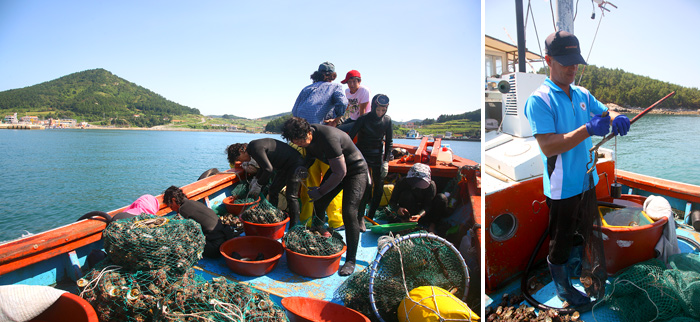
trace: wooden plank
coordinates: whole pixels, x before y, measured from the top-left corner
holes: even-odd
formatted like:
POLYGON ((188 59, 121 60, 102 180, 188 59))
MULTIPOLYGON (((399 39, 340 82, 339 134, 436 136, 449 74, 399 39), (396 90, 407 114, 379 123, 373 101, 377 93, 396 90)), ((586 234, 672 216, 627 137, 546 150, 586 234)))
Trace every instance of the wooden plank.
POLYGON ((416 150, 414 158, 414 163, 420 163, 421 161, 422 156, 423 152, 427 151, 427 145, 428 139, 427 137, 423 137, 417 149, 416 150))
POLYGON ((437 164, 437 159, 439 152, 440 154, 441 146, 441 140, 440 138, 436 138, 433 143, 430 158, 429 165, 433 166, 437 164))

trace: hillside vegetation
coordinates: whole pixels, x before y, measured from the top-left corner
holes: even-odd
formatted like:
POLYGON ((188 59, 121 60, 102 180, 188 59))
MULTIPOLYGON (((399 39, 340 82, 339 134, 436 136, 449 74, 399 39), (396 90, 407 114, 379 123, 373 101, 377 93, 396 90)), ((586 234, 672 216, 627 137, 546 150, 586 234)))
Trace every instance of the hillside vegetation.
POLYGON ((71 74, 57 79, 28 87, 0 92, 0 109, 3 113, 16 112, 20 114, 39 115, 45 118, 73 118, 95 124, 114 125, 127 125, 143 127, 148 127, 170 123, 170 119, 189 114, 200 115, 199 110, 175 103, 149 90, 119 77, 104 69, 94 69, 71 74))
MULTIPOLYGON (((583 73, 583 77, 579 85, 588 89, 601 103, 613 103, 626 107, 647 107, 673 91, 677 91, 675 95, 662 103, 659 107, 673 110, 682 109, 700 110, 700 90, 696 88, 690 88, 653 79, 649 77, 633 74, 620 69, 613 69, 589 65, 584 68, 579 68, 576 78, 577 82, 581 73, 583 73)), ((540 69, 540 73, 545 73, 544 69, 540 69)))

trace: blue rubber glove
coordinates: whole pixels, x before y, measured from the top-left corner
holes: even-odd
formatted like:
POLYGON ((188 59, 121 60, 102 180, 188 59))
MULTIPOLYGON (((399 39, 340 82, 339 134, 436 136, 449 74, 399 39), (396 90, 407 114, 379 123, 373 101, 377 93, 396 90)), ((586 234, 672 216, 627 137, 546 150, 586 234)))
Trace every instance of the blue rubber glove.
POLYGON ((600 115, 596 115, 590 120, 586 123, 586 127, 587 131, 590 136, 596 135, 597 136, 604 136, 609 133, 610 118, 609 114, 604 117, 600 115))
POLYGON ((627 116, 623 115, 619 115, 613 119, 612 126, 613 132, 616 136, 617 135, 623 136, 627 134, 629 130, 631 125, 630 121, 627 116))

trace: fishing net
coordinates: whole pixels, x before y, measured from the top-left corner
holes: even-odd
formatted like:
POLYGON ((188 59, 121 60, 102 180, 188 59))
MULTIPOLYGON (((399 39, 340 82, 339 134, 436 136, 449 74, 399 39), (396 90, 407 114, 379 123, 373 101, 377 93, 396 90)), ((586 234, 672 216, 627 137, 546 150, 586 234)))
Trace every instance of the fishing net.
POLYGON ((257 198, 253 198, 248 196, 249 190, 249 185, 245 182, 239 182, 232 190, 231 194, 234 198, 233 204, 243 204, 255 202, 257 198))
POLYGON ((78 289, 82 298, 86 299, 95 309, 98 314, 100 321, 158 321, 158 304, 162 298, 178 289, 187 289, 196 284, 197 276, 192 268, 187 269, 182 275, 173 275, 170 271, 163 269, 158 269, 147 271, 131 271, 114 264, 111 260, 107 259, 102 261, 82 278, 77 281, 78 289))
POLYGON ((307 255, 318 256, 327 256, 339 253, 344 248, 345 244, 341 235, 334 231, 332 232, 330 237, 323 237, 320 232, 311 230, 303 225, 297 225, 297 226, 290 228, 283 238, 283 241, 286 248, 294 252, 307 255))
POLYGON ((611 282, 603 302, 593 307, 593 316, 599 321, 650 321, 654 320, 667 321, 700 321, 700 258, 697 254, 689 253, 670 255, 668 260, 670 269, 660 260, 656 258, 636 264, 625 269, 611 282))
POLYGON ((272 302, 267 294, 257 291, 246 285, 227 281, 224 277, 220 277, 207 281, 200 281, 190 287, 178 289, 164 299, 161 310, 163 321, 241 321, 265 322, 276 321, 288 321, 284 310, 272 302))
POLYGON ((385 221, 391 223, 402 222, 402 216, 398 213, 398 209, 394 209, 391 205, 387 205, 387 206, 380 209, 376 211, 374 219, 380 221, 385 221))
POLYGON ((241 219, 246 222, 262 224, 269 224, 282 222, 287 217, 285 213, 280 210, 273 205, 266 199, 261 199, 261 202, 257 206, 253 207, 247 209, 241 213, 241 219))
POLYGON ((345 305, 362 313, 374 321, 398 321, 398 307, 402 300, 408 295, 409 291, 421 286, 436 286, 448 291, 463 301, 466 297, 468 292, 469 274, 464 261, 459 252, 450 243, 438 236, 426 233, 417 233, 395 238, 389 236, 381 237, 378 246, 379 250, 375 260, 370 267, 351 275, 335 292, 334 298, 341 300, 345 305), (375 308, 371 307, 374 302, 375 308))
POLYGON ((187 220, 178 215, 173 218, 166 218, 144 213, 135 217, 116 221, 109 224, 103 232, 104 248, 109 258, 116 264, 134 271, 143 270, 161 269, 174 274, 181 274, 201 258, 205 242, 205 238, 198 223, 192 220, 187 220))

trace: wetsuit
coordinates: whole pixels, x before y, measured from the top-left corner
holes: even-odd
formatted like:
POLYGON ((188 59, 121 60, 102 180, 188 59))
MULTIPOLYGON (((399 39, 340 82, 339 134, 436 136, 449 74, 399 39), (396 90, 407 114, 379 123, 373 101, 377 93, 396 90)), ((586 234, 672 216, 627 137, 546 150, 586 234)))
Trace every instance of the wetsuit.
POLYGON ((265 138, 251 141, 248 145, 246 151, 260 166, 260 170, 257 175, 258 183, 263 186, 267 184, 271 175, 273 170, 278 171, 270 186, 268 199, 273 205, 277 206, 279 193, 284 186, 286 186, 286 198, 291 222, 290 227, 294 225, 299 220, 300 208, 298 201, 299 195, 300 181, 294 179, 295 170, 299 167, 304 166, 303 160, 298 151, 287 144, 283 142, 269 138, 265 138))
MULTIPOLYGON (((394 158, 391 152, 393 141, 393 131, 391 118, 386 114, 379 118, 376 112, 377 104, 373 103, 371 111, 357 119, 349 133, 350 138, 357 136, 357 146, 366 160, 372 176, 372 186, 370 208, 368 213, 368 217, 373 218, 383 195, 383 179, 381 176, 381 169, 383 161, 388 161, 394 158)), ((366 191, 367 195, 365 199, 367 200, 371 191, 366 191)), ((364 210, 364 205, 360 208, 364 210)))
POLYGON ((342 190, 344 191, 342 203, 342 216, 346 231, 347 247, 346 262, 340 270, 340 275, 349 275, 354 271, 354 267, 359 239, 360 223, 365 211, 359 211, 363 196, 369 182, 367 165, 362 155, 346 133, 334 127, 312 124, 311 129, 313 134, 311 143, 306 147, 307 159, 307 165, 312 163, 316 158, 332 166, 324 175, 323 180, 319 188, 321 196, 314 201, 314 209, 317 216, 321 216, 334 197, 342 190), (337 173, 334 177, 333 172, 345 170, 345 174, 340 179, 337 173), (343 161, 342 165, 335 164, 339 159, 343 161))
POLYGON ((178 210, 178 213, 187 219, 191 219, 200 224, 203 233, 206 239, 203 255, 212 258, 216 258, 220 256, 219 247, 227 240, 234 237, 231 230, 227 228, 223 225, 214 211, 201 202, 189 200, 185 200, 178 210))
POLYGON ((425 210, 425 215, 420 218, 419 223, 423 226, 427 227, 432 223, 436 224, 446 215, 448 199, 443 193, 437 193, 436 185, 433 180, 426 189, 421 189, 413 186, 405 179, 398 182, 395 186, 390 199, 389 204, 396 209, 400 207, 406 208, 411 215, 415 215, 425 210))

